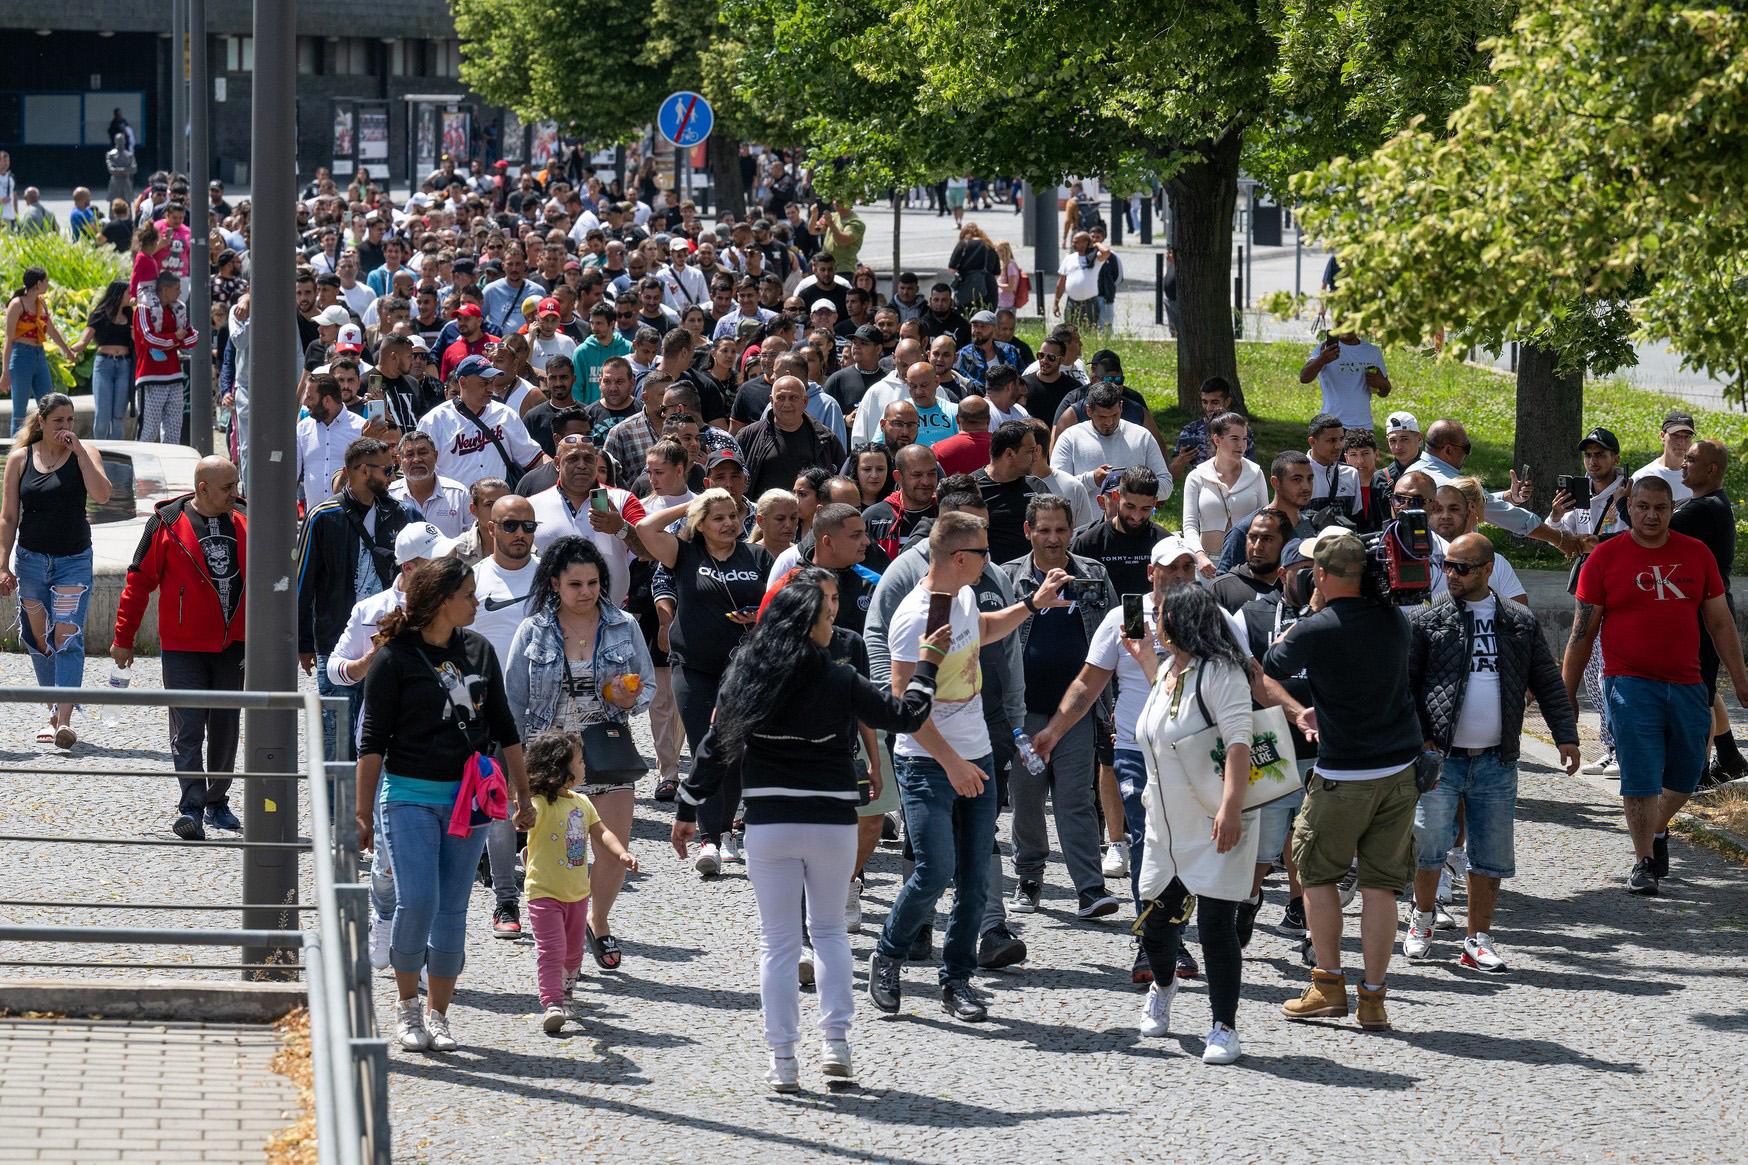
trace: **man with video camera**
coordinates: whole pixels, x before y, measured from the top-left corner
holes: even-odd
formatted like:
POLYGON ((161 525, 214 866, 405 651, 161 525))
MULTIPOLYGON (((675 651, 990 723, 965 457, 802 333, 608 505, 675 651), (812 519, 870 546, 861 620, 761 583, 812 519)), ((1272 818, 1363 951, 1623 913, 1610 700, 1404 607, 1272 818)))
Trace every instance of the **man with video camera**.
POLYGON ((1295 624, 1272 645, 1263 663, 1267 674, 1280 682, 1304 673, 1312 704, 1298 718, 1299 728, 1318 739, 1318 756, 1292 841, 1315 958, 1311 984, 1300 998, 1282 1005, 1287 1019, 1343 1017, 1350 1011, 1340 952, 1342 917, 1338 885, 1357 855, 1364 971, 1358 994, 1358 1025, 1367 1030, 1390 1030, 1385 1008, 1385 980, 1397 926, 1397 896, 1413 873, 1412 830, 1417 797, 1416 768, 1422 741, 1408 681, 1410 629, 1404 613, 1380 599, 1361 597, 1369 556, 1360 538, 1347 529, 1326 528, 1301 548, 1312 559, 1315 613, 1295 624))

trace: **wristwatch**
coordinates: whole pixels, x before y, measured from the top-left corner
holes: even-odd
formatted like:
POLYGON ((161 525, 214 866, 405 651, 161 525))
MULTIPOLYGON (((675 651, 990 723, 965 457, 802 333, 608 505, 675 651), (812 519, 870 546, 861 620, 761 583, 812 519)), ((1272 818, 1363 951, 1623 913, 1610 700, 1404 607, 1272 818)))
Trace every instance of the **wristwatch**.
POLYGON ((628 541, 630 531, 630 523, 625 523, 620 528, 615 531, 613 536, 622 542, 628 541))
POLYGON ((1024 595, 1021 601, 1022 604, 1030 613, 1037 614, 1039 610, 1035 603, 1035 593, 1029 592, 1024 595))

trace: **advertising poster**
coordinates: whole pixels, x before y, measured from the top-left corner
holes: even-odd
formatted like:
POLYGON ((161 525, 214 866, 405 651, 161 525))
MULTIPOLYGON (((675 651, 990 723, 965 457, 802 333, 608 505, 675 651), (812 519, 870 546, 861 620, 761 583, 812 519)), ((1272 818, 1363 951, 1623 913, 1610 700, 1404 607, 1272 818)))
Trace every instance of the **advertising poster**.
POLYGON ((537 167, 546 165, 558 159, 559 152, 557 123, 553 120, 534 123, 529 161, 537 167))
POLYGON ((385 108, 360 109, 358 114, 357 135, 357 159, 360 165, 373 165, 387 163, 389 147, 389 114, 385 108))
POLYGON ((469 158, 471 151, 471 115, 463 110, 458 112, 442 112, 441 117, 441 147, 443 152, 459 163, 469 158))
POLYGON ((353 169, 355 153, 354 120, 354 110, 350 105, 336 104, 334 108, 333 137, 333 160, 331 171, 334 176, 349 175, 353 169))
POLYGON ((422 103, 416 105, 415 148, 416 153, 415 168, 420 175, 431 173, 436 167, 438 151, 438 112, 434 105, 422 103))

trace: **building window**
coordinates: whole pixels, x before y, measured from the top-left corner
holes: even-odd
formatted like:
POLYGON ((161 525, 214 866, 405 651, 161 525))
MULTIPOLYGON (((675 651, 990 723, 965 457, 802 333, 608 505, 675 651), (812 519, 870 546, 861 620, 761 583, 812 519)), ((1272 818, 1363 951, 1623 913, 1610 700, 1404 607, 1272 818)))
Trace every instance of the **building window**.
POLYGON ((302 74, 314 74, 319 71, 320 53, 320 41, 313 37, 297 37, 297 73, 302 74))
POLYGON ((252 35, 223 37, 223 71, 234 73, 252 71, 254 67, 254 49, 252 35))
POLYGON ((403 40, 390 40, 385 43, 388 66, 388 75, 398 77, 413 75, 408 42, 403 40))
POLYGON ((432 42, 432 49, 434 61, 430 75, 442 77, 460 77, 460 55, 459 40, 441 40, 432 42))
POLYGON ((361 38, 341 38, 331 42, 333 50, 333 63, 330 71, 336 75, 366 76, 371 74, 370 53, 371 41, 361 38))

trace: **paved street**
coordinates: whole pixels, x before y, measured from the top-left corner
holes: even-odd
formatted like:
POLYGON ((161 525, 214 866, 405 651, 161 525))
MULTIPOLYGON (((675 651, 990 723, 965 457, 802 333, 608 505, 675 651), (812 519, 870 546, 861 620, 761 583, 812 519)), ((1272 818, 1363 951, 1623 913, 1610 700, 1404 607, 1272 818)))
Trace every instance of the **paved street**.
MULTIPOLYGON (((1234 1068, 1206 1068, 1198 1060, 1209 1014, 1199 981, 1178 996, 1171 1037, 1143 1042, 1133 1032, 1141 996, 1128 985, 1127 909, 1106 923, 1076 923, 1060 865, 1049 867, 1044 909, 1020 927, 1033 952, 1022 967, 981 980, 994 994, 992 1022, 975 1028, 947 1020, 933 996, 935 964, 907 969, 902 1016, 878 1020, 860 992, 853 1042, 860 1087, 828 1094, 805 1042, 800 1096, 774 1099, 763 1089, 753 893, 741 870, 706 886, 665 847, 669 809, 642 801, 633 843, 647 870, 631 881, 614 915, 627 955, 620 973, 585 971, 582 1027, 548 1038, 536 1021, 532 941, 500 942, 488 934, 489 891, 474 891, 469 964, 451 1016, 464 1050, 448 1056, 392 1055, 391 1098, 397 1160, 428 1162, 771 1160, 865 1159, 950 1163, 1067 1155, 1086 1160, 1402 1161, 1740 1161, 1741 1064, 1748 1019, 1740 978, 1748 955, 1748 873, 1679 841, 1664 898, 1633 900, 1621 889, 1628 853, 1613 789, 1526 763, 1519 814, 1518 877, 1503 896, 1496 935, 1513 968, 1502 978, 1457 970, 1454 940, 1442 933, 1435 962, 1393 968, 1390 1035, 1364 1035, 1349 1022, 1296 1027, 1276 1011, 1304 982, 1293 945, 1276 930, 1284 892, 1273 882, 1247 959, 1238 1026, 1246 1055, 1234 1068)), ((58 892, 122 898, 156 886, 157 896, 235 901, 233 854, 196 867, 187 851, 84 852, 51 864, 43 847, 10 845, 0 861, 10 883, 43 897, 58 892)), ((76 780, 43 783, 0 800, 0 831, 163 832, 168 824, 167 788, 133 777, 95 789, 76 780)), ((66 771, 98 763, 162 764, 163 713, 136 711, 111 728, 93 724, 66 771)), ((869 922, 881 920, 897 886, 897 853, 884 848, 872 864, 869 922)), ((29 716, 14 715, 0 761, 12 766, 28 751, 29 716)), ((852 939, 861 987, 874 926, 852 939)), ((23 657, 4 655, 0 681, 25 682, 23 657)), ((185 913, 156 924, 217 925, 219 914, 185 913)), ((393 987, 378 980, 379 1015, 388 1018, 393 987)), ((155 660, 141 660, 141 684, 155 674, 155 660)))

